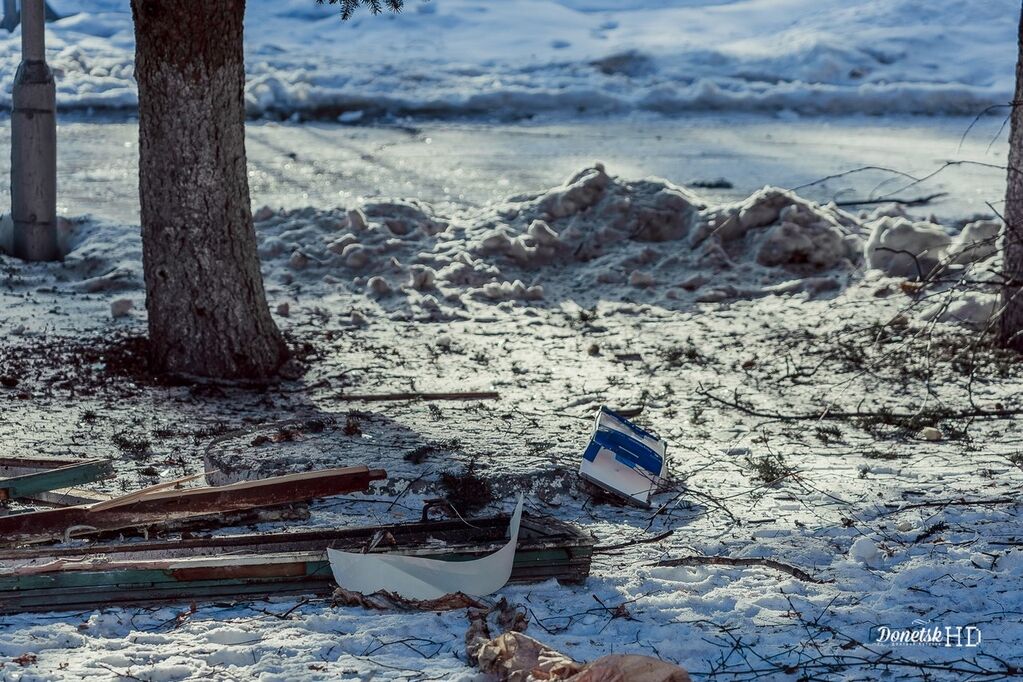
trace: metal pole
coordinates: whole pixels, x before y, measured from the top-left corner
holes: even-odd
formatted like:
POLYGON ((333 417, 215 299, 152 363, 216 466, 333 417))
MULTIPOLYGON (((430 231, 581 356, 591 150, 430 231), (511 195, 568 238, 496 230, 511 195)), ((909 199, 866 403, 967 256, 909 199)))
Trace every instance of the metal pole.
POLYGON ((56 142, 55 85, 52 73, 45 61, 44 22, 44 0, 23 0, 21 9, 22 61, 17 72, 13 88, 11 190, 14 231, 13 249, 16 257, 32 261, 55 260, 59 258, 56 227, 56 142))

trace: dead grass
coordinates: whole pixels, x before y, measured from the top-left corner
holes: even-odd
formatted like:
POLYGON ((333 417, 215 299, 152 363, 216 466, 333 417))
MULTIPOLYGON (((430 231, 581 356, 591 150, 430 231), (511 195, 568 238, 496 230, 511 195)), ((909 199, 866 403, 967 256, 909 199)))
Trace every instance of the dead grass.
POLYGON ((459 472, 443 472, 440 477, 440 484, 445 496, 446 501, 462 516, 472 515, 495 501, 495 495, 490 481, 480 476, 476 461, 472 460, 459 472))

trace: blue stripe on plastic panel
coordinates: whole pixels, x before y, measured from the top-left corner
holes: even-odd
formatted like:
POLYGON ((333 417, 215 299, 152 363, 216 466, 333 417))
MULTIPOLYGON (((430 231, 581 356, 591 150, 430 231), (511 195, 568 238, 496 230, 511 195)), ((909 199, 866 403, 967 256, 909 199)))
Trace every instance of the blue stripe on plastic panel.
POLYGON ((656 440, 660 439, 654 434, 647 431, 633 423, 624 417, 603 405, 601 411, 610 416, 625 426, 643 437, 647 437, 656 440))
POLYGON ((591 441, 587 447, 583 455, 584 459, 592 462, 595 461, 597 455, 601 449, 601 445, 595 441, 591 441))
POLYGON ((588 447, 584 456, 591 461, 595 459, 597 452, 591 452, 596 445, 598 451, 601 446, 613 452, 618 461, 632 468, 642 468, 655 475, 659 475, 662 467, 662 459, 660 455, 644 444, 625 434, 605 429, 599 429, 588 447))

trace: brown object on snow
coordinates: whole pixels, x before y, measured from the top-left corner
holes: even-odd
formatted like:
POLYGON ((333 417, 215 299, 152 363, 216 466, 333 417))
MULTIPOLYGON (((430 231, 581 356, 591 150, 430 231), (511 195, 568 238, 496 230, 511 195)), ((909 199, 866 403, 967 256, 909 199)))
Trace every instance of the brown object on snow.
POLYGON ((439 598, 426 600, 407 599, 397 594, 383 590, 378 591, 368 595, 341 587, 337 587, 333 594, 333 601, 335 605, 352 606, 360 606, 364 608, 378 610, 433 611, 446 611, 467 608, 479 609, 485 607, 481 602, 461 592, 445 595, 439 598))
POLYGON ((616 654, 603 657, 589 664, 578 674, 568 679, 572 682, 691 682, 691 679, 685 670, 678 666, 651 657, 639 655, 620 655, 616 654))
POLYGON ((526 635, 518 632, 508 632, 483 644, 478 650, 477 661, 481 672, 495 674, 503 682, 527 682, 533 680, 569 680, 584 667, 581 664, 526 635))
POLYGON ((483 644, 478 650, 477 662, 482 672, 494 674, 503 682, 532 682, 536 681, 559 682, 692 682, 688 674, 682 667, 647 656, 615 654, 603 657, 589 664, 578 663, 570 658, 519 632, 508 632, 483 644))

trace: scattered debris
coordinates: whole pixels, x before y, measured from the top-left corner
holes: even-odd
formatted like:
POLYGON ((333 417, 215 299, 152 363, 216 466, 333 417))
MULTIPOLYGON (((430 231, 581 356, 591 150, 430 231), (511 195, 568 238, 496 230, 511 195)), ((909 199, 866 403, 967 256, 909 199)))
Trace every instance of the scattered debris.
POLYGON ((439 482, 445 493, 445 499, 458 515, 472 515, 492 503, 495 498, 491 482, 478 474, 476 461, 472 460, 459 472, 443 472, 440 477, 439 482))
POLYGON ((490 391, 480 392, 448 392, 438 393, 416 392, 376 394, 344 394, 337 396, 338 400, 351 402, 355 401, 368 402, 399 401, 409 401, 413 400, 436 401, 483 400, 499 400, 499 393, 490 391))
POLYGON ((383 590, 408 599, 436 599, 459 591, 478 596, 485 596, 502 588, 508 581, 512 574, 524 498, 520 497, 510 522, 508 542, 497 551, 485 557, 471 561, 449 562, 418 556, 345 552, 328 548, 327 553, 335 579, 340 587, 368 594, 383 590))
POLYGON ((514 682, 525 682, 530 679, 567 680, 581 671, 582 665, 561 653, 520 632, 507 632, 480 645, 475 652, 475 662, 482 672, 498 676, 498 680, 514 682))
MULTIPOLYGON (((333 594, 339 603, 373 608, 434 609, 443 604, 455 604, 459 597, 449 595, 427 607, 401 595, 372 591, 362 594, 349 589, 337 593, 325 549, 329 547, 357 554, 372 546, 367 558, 399 553, 449 567, 471 566, 494 555, 494 547, 507 546, 508 516, 496 516, 469 521, 453 520, 356 528, 334 528, 305 531, 190 537, 157 541, 124 541, 67 546, 0 549, 0 613, 87 609, 116 605, 190 601, 198 599, 251 598, 288 594, 333 594), (376 537, 389 538, 373 545, 376 537)), ((567 583, 580 583, 588 577, 595 538, 576 527, 553 518, 523 516, 508 582, 525 583, 555 579, 567 583)))
POLYGON ((756 456, 748 453, 743 459, 744 464, 750 475, 764 484, 770 486, 793 474, 795 470, 787 464, 783 456, 779 453, 772 453, 764 455, 756 456))
POLYGON ((478 660, 480 649, 493 638, 490 621, 493 620, 499 632, 524 632, 528 626, 528 619, 525 612, 519 608, 510 605, 503 596, 497 603, 490 607, 469 608, 466 613, 469 623, 465 636, 467 659, 474 662, 478 660))
POLYGON ((381 590, 368 595, 338 587, 333 594, 333 601, 336 605, 349 606, 358 606, 369 609, 378 610, 433 611, 446 611, 472 608, 477 609, 486 609, 485 604, 461 592, 451 593, 435 599, 408 599, 396 593, 381 590))
POLYGON ((458 439, 452 439, 443 443, 428 443, 417 447, 403 456, 404 460, 415 464, 421 464, 434 455, 447 451, 453 451, 458 449, 460 445, 458 439))
POLYGON ((580 477, 606 490, 644 507, 649 507, 651 494, 655 493, 667 475, 666 443, 655 435, 635 425, 620 414, 602 406, 597 415, 592 439, 584 453, 579 472, 580 477))

